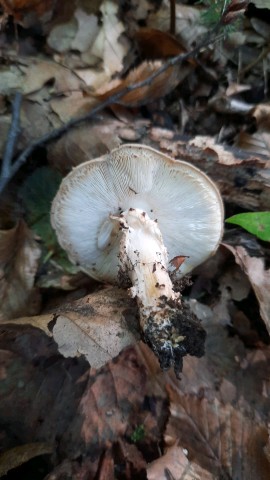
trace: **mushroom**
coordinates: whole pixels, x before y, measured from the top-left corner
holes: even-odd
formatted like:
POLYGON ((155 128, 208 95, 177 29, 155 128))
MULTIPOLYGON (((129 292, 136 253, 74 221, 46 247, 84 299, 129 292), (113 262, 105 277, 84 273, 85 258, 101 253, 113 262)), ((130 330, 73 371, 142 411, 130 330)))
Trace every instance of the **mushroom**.
POLYGON ((66 250, 71 261, 79 265, 82 270, 97 280, 130 287, 130 294, 137 299, 141 327, 145 339, 159 359, 162 368, 166 369, 173 365, 177 376, 182 366, 182 357, 188 353, 199 356, 204 353, 205 332, 181 300, 179 292, 174 288, 173 281, 180 279, 215 252, 220 242, 223 230, 223 205, 219 191, 209 177, 192 165, 172 158, 145 145, 126 144, 99 158, 79 165, 63 180, 52 206, 51 221, 61 246, 66 250))

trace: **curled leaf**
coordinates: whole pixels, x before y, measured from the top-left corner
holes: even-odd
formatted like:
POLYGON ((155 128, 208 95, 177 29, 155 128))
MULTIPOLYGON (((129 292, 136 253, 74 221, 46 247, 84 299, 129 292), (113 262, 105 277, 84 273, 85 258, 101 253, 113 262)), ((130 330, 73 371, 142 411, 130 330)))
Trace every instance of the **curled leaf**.
POLYGON ((35 241, 34 236, 23 221, 19 221, 15 227, 9 230, 5 230, 0 231, 0 275, 1 279, 0 290, 0 319, 11 318, 17 316, 30 315, 36 313, 39 307, 39 299, 38 292, 34 287, 35 276, 38 266, 38 262, 41 252, 39 247, 35 241))
POLYGON ((150 79, 151 75, 155 73, 162 67, 163 63, 162 61, 157 61, 149 62, 145 61, 129 73, 125 79, 111 82, 106 88, 106 91, 102 90, 99 90, 95 93, 100 100, 104 100, 133 84, 147 80, 149 77, 149 83, 144 86, 140 87, 129 92, 122 96, 117 102, 123 105, 131 107, 136 107, 147 104, 163 97, 172 91, 185 77, 190 71, 192 67, 188 65, 184 67, 180 65, 172 65, 155 78, 150 79))

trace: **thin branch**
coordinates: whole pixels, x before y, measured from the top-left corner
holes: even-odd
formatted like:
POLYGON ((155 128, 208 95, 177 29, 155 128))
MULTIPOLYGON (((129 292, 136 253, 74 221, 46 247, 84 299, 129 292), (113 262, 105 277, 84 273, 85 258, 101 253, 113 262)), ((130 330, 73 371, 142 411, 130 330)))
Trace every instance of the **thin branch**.
POLYGON ((170 0, 170 31, 171 35, 175 35, 176 29, 176 0, 170 0))
POLYGON ((211 44, 215 43, 215 37, 213 40, 213 35, 216 35, 216 27, 212 33, 208 34, 207 38, 202 43, 186 54, 180 54, 167 60, 161 67, 143 81, 140 81, 126 87, 108 98, 95 107, 89 112, 86 115, 72 119, 63 126, 48 133, 36 140, 25 149, 17 158, 11 166, 8 177, 1 175, 0 182, 0 194, 2 193, 8 183, 14 176, 22 165, 24 164, 26 160, 33 152, 36 148, 59 138, 70 129, 93 118, 98 113, 105 108, 115 103, 125 95, 130 92, 137 89, 150 85, 153 80, 164 72, 170 67, 194 57, 211 44))
POLYGON ((12 105, 12 119, 8 135, 4 153, 2 163, 1 178, 8 178, 10 174, 12 158, 13 158, 15 146, 18 136, 20 132, 20 111, 22 99, 22 93, 17 92, 13 100, 12 105))

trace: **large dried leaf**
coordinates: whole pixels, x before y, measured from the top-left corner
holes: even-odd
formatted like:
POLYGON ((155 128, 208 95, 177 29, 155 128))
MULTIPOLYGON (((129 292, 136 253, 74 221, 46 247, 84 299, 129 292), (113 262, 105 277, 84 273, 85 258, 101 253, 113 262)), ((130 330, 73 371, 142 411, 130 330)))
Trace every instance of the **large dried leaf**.
POLYGON ((50 80, 54 80, 54 91, 60 93, 66 94, 70 94, 74 90, 78 90, 83 82, 70 70, 56 63, 48 61, 37 61, 27 68, 25 78, 23 82, 23 90, 25 94, 29 94, 36 91, 40 89, 50 80))
POLYGON ((54 313, 37 317, 25 317, 11 322, 18 325, 32 325, 43 330, 47 335, 52 336, 58 345, 59 352, 65 357, 73 357, 84 356, 88 361, 92 368, 99 368, 119 354, 127 346, 135 343, 140 338, 138 325, 137 312, 137 307, 133 300, 129 298, 126 291, 116 288, 111 287, 91 294, 78 301, 68 305, 67 307, 63 306, 54 313))
POLYGON ((178 390, 168 387, 171 404, 171 416, 166 430, 165 441, 169 444, 176 442, 186 449, 188 457, 191 461, 195 462, 212 474, 214 478, 249 480, 267 480, 269 476, 269 469, 270 465, 264 452, 264 448, 268 439, 268 433, 265 425, 256 422, 228 404, 223 406, 217 399, 213 400, 203 397, 192 395, 184 395, 178 390))
POLYGON ((39 297, 38 292, 34 287, 35 276, 38 266, 38 262, 41 252, 39 247, 36 242, 32 233, 23 221, 19 221, 15 227, 9 230, 4 231, 0 231, 0 268, 1 273, 0 296, 0 320, 29 314, 29 315, 37 313, 39 306, 39 297))
POLYGON ((40 455, 49 454, 53 453, 53 449, 50 445, 42 443, 30 443, 13 448, 4 452, 0 454, 0 477, 7 474, 9 470, 13 469, 35 457, 40 455))
POLYGON ((114 288, 109 288, 92 294, 78 302, 72 307, 65 311, 58 317, 53 329, 53 336, 59 346, 59 351, 66 356, 75 356, 83 353, 92 367, 98 368, 116 356, 127 346, 136 342, 139 337, 138 329, 137 308, 133 300, 129 298, 126 292, 120 289, 114 288))
POLYGON ((180 383, 176 380, 172 372, 161 373, 157 360, 145 345, 141 343, 137 345, 138 354, 145 364, 149 374, 149 380, 151 387, 151 391, 159 395, 164 395, 164 386, 168 384, 180 390, 183 395, 193 394, 199 396, 204 392, 209 392, 210 398, 217 398, 220 402, 230 403, 240 409, 244 415, 248 415, 252 412, 265 423, 269 420, 270 402, 270 348, 261 346, 259 349, 247 351, 243 343, 237 336, 231 337, 223 326, 219 322, 215 309, 191 299, 190 304, 193 312, 201 319, 203 326, 207 333, 204 357, 199 359, 188 356, 185 360, 180 383))
POLYGON ((127 349, 116 359, 98 372, 94 371, 90 372, 89 367, 83 358, 73 359, 65 359, 59 354, 55 343, 41 331, 33 327, 10 325, 2 325, 0 339, 0 359, 1 369, 0 402, 1 445, 5 450, 30 442, 46 442, 53 446, 57 462, 70 459, 74 461, 75 472, 81 471, 82 479, 93 478, 98 467, 95 461, 100 459, 105 449, 122 438, 136 426, 136 415, 143 409, 145 378, 144 368, 139 363, 133 349, 127 349))
MULTIPOLYGON (((122 96, 117 102, 124 106, 134 107, 153 102, 154 100, 162 98, 173 90, 185 77, 191 70, 191 66, 174 65, 168 68, 158 76, 151 80, 145 86, 137 88, 122 96)), ((144 62, 129 73, 125 79, 121 80, 117 80, 110 83, 104 88, 97 90, 96 94, 99 99, 104 100, 125 88, 139 82, 146 80, 160 68, 164 64, 160 61, 155 61, 151 62, 144 62)))
MULTIPOLYGON (((191 48, 194 38, 198 39, 200 35, 204 34, 206 32, 206 28, 200 20, 201 11, 195 7, 177 3, 176 6, 176 11, 175 28, 177 36, 179 37, 184 44, 186 48, 191 48)), ((168 32, 170 28, 170 17, 171 19, 170 1, 162 2, 161 7, 154 12, 150 14, 147 22, 147 26, 168 32)))
POLYGON ((247 251, 243 246, 238 246, 234 247, 225 243, 224 245, 234 254, 236 263, 241 267, 248 277, 256 296, 259 303, 261 316, 264 321, 269 334, 270 334, 270 294, 269 296, 270 288, 270 269, 265 269, 265 263, 263 258, 250 256, 247 251))
POLYGON ((150 464, 147 468, 147 480, 166 480, 170 479, 185 480, 215 480, 215 477, 207 471, 188 459, 184 449, 179 446, 175 445, 168 448, 165 454, 150 464))
POLYGON ((178 40, 173 36, 166 32, 159 30, 151 28, 141 28, 135 33, 135 37, 137 41, 142 54, 144 58, 151 59, 157 59, 166 58, 178 55, 185 52, 185 50, 178 40))

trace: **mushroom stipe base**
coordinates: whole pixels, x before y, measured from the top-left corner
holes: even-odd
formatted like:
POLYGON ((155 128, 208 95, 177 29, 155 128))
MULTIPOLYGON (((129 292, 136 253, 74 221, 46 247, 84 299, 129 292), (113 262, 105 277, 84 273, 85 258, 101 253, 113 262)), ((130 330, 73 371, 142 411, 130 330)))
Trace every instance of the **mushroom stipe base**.
POLYGON ((158 358, 162 370, 167 370, 172 366, 176 376, 179 380, 183 365, 183 357, 188 354, 193 356, 200 357, 204 355, 204 349, 206 334, 200 322, 185 304, 181 303, 178 307, 167 309, 167 319, 166 326, 162 326, 151 317, 148 320, 144 333, 144 340, 153 351, 158 358))

